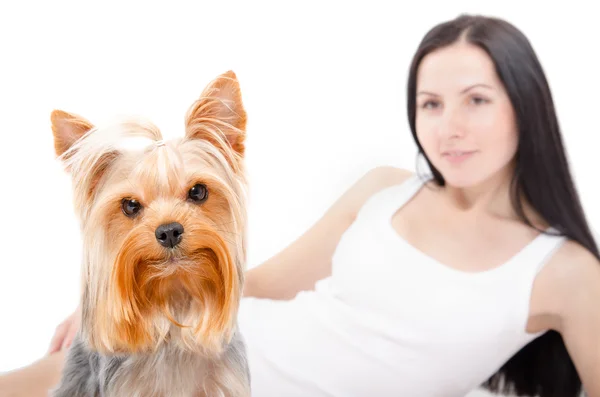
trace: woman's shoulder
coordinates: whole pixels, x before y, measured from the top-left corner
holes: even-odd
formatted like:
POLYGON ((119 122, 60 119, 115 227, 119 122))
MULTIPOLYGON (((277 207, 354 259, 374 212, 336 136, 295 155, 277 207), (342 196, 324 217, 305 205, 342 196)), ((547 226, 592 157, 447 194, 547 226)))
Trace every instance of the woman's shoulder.
POLYGON ((415 173, 407 169, 390 166, 380 166, 372 169, 365 173, 361 180, 365 181, 373 186, 377 190, 402 183, 415 175, 415 173))
POLYGON ((416 174, 414 172, 404 169, 391 166, 379 166, 365 172, 356 182, 352 184, 336 202, 332 208, 333 212, 347 214, 351 223, 354 220, 360 210, 367 200, 380 191, 389 187, 401 184, 416 174))
POLYGON ((539 317, 546 327, 556 330, 560 333, 584 383, 590 387, 595 387, 595 391, 600 391, 600 387, 595 383, 600 365, 600 351, 597 337, 600 333, 600 312, 597 307, 600 300, 600 262, 594 253, 578 243, 568 240, 556 253, 549 266, 543 269, 540 275, 544 287, 537 289, 544 300, 537 300, 544 304, 545 316, 539 317))
POLYGON ((562 290, 569 294, 580 290, 591 281, 597 278, 600 280, 600 262, 596 256, 588 249, 581 244, 569 238, 556 252, 546 267, 547 272, 551 283, 554 289, 562 290))
POLYGON ((585 309, 589 303, 596 307, 598 299, 589 299, 593 296, 600 299, 600 261, 591 251, 576 241, 567 240, 555 253, 537 277, 534 287, 534 303, 537 309, 533 311, 546 318, 551 328, 556 329, 565 324, 573 314, 585 309))
POLYGON ((402 184, 414 176, 416 176, 414 172, 401 168, 390 166, 380 166, 369 170, 363 175, 354 186, 354 189, 359 197, 362 204, 372 196, 381 191, 390 187, 402 184))

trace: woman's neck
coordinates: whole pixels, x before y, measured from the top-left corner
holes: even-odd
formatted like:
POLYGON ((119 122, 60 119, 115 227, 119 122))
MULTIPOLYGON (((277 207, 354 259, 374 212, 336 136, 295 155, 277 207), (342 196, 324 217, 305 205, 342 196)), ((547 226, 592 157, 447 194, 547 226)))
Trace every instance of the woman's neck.
MULTIPOLYGON (((470 219, 475 220, 480 220, 484 218, 509 219, 514 220, 520 219, 513 206, 511 195, 511 186, 513 174, 513 166, 501 171, 482 182, 476 185, 467 187, 457 187, 447 184, 443 190, 446 202, 449 207, 460 216, 464 216, 466 220, 470 219)), ((526 214, 533 214, 525 200, 521 198, 526 214)))

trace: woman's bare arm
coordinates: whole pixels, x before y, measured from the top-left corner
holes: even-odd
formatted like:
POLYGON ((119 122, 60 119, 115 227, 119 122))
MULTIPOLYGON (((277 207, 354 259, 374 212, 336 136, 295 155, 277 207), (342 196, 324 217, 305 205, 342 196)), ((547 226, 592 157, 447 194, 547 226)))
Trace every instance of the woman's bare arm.
POLYGON ((388 166, 373 169, 368 172, 347 190, 327 211, 313 226, 287 247, 257 267, 247 271, 244 296, 285 300, 293 298, 299 291, 313 289, 316 282, 331 274, 331 260, 336 247, 341 237, 353 222, 358 212, 367 199, 380 189, 402 182, 412 175, 410 171, 388 166))

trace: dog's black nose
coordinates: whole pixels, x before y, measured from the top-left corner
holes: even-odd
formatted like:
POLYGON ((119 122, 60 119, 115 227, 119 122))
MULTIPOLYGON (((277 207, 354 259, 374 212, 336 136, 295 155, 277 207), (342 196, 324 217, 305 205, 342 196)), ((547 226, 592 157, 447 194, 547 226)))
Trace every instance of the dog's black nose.
POLYGON ((156 238, 161 245, 167 248, 172 248, 179 244, 182 239, 182 235, 184 231, 183 226, 177 222, 161 225, 156 229, 155 234, 156 238))

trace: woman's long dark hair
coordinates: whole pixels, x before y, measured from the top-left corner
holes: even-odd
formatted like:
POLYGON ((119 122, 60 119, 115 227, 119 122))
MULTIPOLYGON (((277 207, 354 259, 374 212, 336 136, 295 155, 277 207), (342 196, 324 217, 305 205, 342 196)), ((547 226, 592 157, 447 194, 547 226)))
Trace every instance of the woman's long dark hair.
MULTIPOLYGON (((461 15, 455 19, 437 25, 426 34, 414 56, 410 69, 407 95, 408 115, 411 131, 420 153, 425 159, 438 186, 445 186, 445 181, 439 171, 431 164, 418 140, 415 127, 416 107, 416 78, 419 65, 424 56, 435 50, 452 44, 463 38, 468 42, 485 50, 494 63, 497 74, 503 83, 515 112, 519 137, 511 201, 516 212, 526 224, 533 226, 525 215, 520 197, 524 197, 543 218, 562 235, 579 243, 600 259, 600 254, 585 217, 570 171, 549 86, 537 56, 525 35, 511 24, 501 19, 481 16, 461 15)), ((521 349, 482 385, 490 391, 542 397, 578 397, 582 390, 581 380, 569 355, 561 335, 557 331, 550 330, 521 349)))

